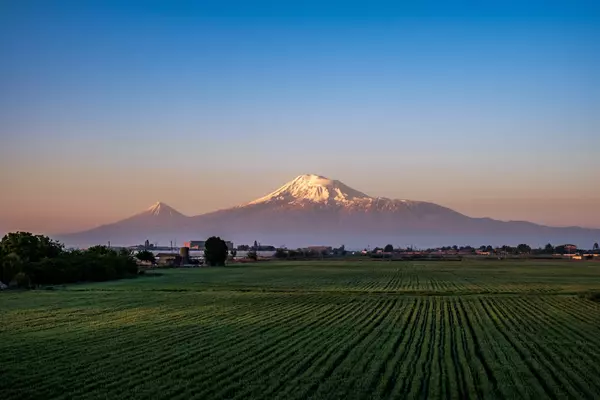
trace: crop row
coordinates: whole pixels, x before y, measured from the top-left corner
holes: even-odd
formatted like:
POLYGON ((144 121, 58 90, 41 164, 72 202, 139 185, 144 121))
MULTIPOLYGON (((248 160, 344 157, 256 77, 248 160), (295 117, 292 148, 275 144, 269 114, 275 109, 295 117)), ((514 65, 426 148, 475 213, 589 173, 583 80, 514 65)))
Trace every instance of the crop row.
MULTIPOLYGON (((90 398, 99 397, 124 398, 132 395, 168 398, 351 398, 438 397, 551 398, 565 397, 594 398, 600 397, 600 305, 574 297, 555 296, 491 297, 401 297, 381 295, 359 296, 320 294, 232 294, 227 296, 169 293, 150 300, 147 307, 127 307, 129 301, 135 303, 142 294, 123 296, 121 307, 90 306, 81 294, 79 307, 56 309, 47 314, 40 308, 0 315, 9 324, 0 333, 0 374, 6 398, 90 398)), ((87 293, 91 300, 96 293, 87 293)))
POLYGON ((169 292, 233 291, 276 292, 350 292, 371 293, 378 292, 412 294, 441 294, 445 295, 468 294, 530 294, 537 295, 561 293, 571 294, 600 287, 600 269, 595 263, 555 262, 546 265, 535 262, 496 261, 494 262, 408 262, 384 261, 300 263, 289 262, 284 264, 267 263, 249 267, 235 267, 217 270, 213 269, 163 270, 154 273, 162 274, 158 278, 152 276, 131 280, 69 286, 70 291, 122 292, 129 293, 136 291, 169 292))

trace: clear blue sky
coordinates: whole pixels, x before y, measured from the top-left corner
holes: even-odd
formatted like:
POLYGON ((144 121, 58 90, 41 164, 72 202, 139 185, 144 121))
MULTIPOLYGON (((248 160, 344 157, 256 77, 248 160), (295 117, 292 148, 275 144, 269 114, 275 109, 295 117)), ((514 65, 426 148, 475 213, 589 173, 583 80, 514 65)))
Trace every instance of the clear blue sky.
POLYGON ((435 201, 470 215, 529 220, 556 225, 600 226, 600 126, 600 3, 593 1, 485 1, 451 2, 297 1, 139 2, 83 1, 22 1, 0 3, 0 185, 11 189, 0 196, 0 229, 69 230, 121 218, 160 199, 191 215, 252 200, 303 173, 315 173, 342 180, 349 185, 373 195, 435 201))

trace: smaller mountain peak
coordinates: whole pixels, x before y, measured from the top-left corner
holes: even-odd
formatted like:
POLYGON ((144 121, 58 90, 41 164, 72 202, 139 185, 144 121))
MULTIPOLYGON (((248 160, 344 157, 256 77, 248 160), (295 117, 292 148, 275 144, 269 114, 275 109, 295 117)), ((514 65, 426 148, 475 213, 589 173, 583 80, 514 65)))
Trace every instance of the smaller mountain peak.
POLYGON ((181 214, 165 203, 160 201, 155 202, 151 207, 146 210, 146 213, 149 214, 156 216, 159 215, 163 215, 167 214, 172 215, 177 215, 181 214))
POLYGON ((152 206, 148 208, 148 211, 160 210, 160 208, 165 206, 167 205, 160 201, 156 201, 152 206))

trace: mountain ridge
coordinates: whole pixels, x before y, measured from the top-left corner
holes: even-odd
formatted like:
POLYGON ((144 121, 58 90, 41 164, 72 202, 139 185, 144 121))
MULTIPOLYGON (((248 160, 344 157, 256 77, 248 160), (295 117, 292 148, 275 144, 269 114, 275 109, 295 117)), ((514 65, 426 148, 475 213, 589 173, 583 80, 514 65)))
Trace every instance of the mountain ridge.
POLYGON ((375 238, 415 242, 425 245, 456 243, 473 244, 482 243, 513 244, 520 242, 536 245, 551 242, 590 242, 600 237, 600 229, 573 227, 549 227, 526 221, 501 221, 490 218, 473 218, 446 207, 431 202, 370 196, 346 185, 341 181, 314 174, 306 174, 298 176, 267 195, 241 205, 192 216, 186 216, 168 205, 159 201, 141 213, 117 222, 100 226, 86 231, 57 236, 67 243, 82 243, 91 244, 111 242, 117 244, 138 244, 149 238, 155 241, 171 240, 178 237, 183 241, 217 235, 223 236, 231 240, 250 242, 259 236, 263 242, 284 239, 289 243, 303 244, 307 241, 317 240, 338 243, 371 243, 375 238))

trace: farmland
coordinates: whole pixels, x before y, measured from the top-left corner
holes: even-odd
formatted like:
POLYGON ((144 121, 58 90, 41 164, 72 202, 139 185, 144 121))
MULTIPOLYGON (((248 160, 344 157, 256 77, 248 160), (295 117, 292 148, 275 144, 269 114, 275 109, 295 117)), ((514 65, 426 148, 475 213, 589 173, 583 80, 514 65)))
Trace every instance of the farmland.
POLYGON ((3 399, 42 398, 163 398, 167 399, 250 398, 513 398, 600 398, 600 305, 578 294, 600 289, 600 264, 595 262, 523 261, 406 262, 364 261, 332 262, 327 261, 253 264, 223 268, 159 270, 160 275, 100 283, 72 285, 54 290, 0 293, 0 385, 3 399))

